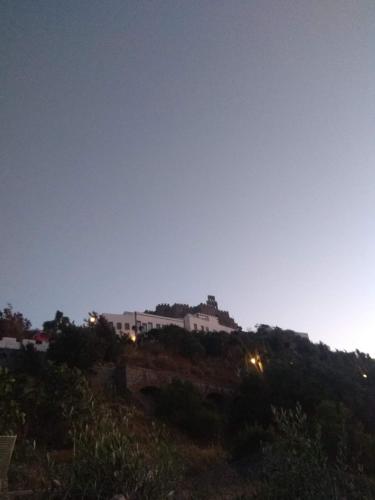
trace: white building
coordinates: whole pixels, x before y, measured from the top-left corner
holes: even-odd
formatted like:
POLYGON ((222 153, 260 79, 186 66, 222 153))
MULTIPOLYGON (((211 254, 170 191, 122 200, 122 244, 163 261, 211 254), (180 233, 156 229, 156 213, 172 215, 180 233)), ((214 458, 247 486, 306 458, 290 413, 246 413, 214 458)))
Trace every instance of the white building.
POLYGON ((28 345, 32 345, 36 351, 45 352, 47 351, 49 346, 48 342, 43 342, 41 343, 31 339, 24 339, 20 341, 14 338, 10 337, 4 337, 0 339, 0 349, 5 349, 20 350, 22 346, 25 347, 28 345))
POLYGON ((102 315, 114 328, 117 334, 122 335, 128 335, 132 336, 136 333, 147 332, 153 329, 160 329, 169 325, 175 325, 184 328, 188 331, 197 331, 214 332, 223 331, 231 334, 234 329, 219 324, 218 317, 200 313, 192 314, 188 314, 183 318, 173 318, 146 313, 136 312, 125 312, 121 314, 103 313, 102 315))

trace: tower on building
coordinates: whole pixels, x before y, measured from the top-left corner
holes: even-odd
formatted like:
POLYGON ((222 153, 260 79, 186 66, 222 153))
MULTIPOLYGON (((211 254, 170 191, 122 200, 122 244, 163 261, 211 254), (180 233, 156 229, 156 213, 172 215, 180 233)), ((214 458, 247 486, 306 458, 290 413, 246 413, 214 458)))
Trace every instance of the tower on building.
POLYGON ((216 309, 218 309, 218 304, 216 300, 215 301, 215 296, 211 295, 208 295, 206 303, 209 306, 211 306, 215 308, 216 309))

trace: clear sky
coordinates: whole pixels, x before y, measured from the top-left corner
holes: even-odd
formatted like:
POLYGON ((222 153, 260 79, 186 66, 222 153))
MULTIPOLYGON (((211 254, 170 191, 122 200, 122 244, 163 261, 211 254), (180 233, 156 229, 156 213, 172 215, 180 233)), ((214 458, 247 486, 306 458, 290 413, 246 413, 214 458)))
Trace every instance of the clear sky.
POLYGON ((9 301, 38 327, 59 308, 79 323, 90 310, 113 312, 148 309, 160 302, 200 303, 208 293, 216 295, 219 305, 229 310, 244 328, 263 323, 309 332, 312 341, 322 340, 333 347, 375 352, 375 0, 183 0, 44 0, 0 0, 0 308, 9 301))

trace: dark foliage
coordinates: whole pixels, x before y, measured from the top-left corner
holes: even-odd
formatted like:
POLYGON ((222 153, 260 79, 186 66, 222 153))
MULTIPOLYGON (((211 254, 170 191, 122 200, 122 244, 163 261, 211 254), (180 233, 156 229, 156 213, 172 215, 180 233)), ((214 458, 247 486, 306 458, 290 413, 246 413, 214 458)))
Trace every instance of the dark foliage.
POLYGON ((184 329, 174 325, 170 325, 158 330, 155 329, 145 334, 140 337, 140 342, 158 342, 167 350, 181 355, 188 358, 201 357, 201 356, 220 357, 225 355, 226 351, 230 348, 241 344, 237 337, 228 334, 224 332, 190 332, 184 329))
POLYGON ((192 358, 204 354, 204 349, 195 334, 177 326, 171 325, 159 330, 153 330, 142 336, 140 340, 141 342, 156 341, 162 345, 167 350, 181 355, 185 357, 192 358))
POLYGON ((104 318, 100 317, 94 326, 76 326, 71 324, 62 327, 62 331, 54 336, 48 351, 48 358, 53 361, 59 363, 65 363, 70 367, 76 367, 82 370, 89 370, 95 363, 102 362, 115 361, 122 351, 123 343, 121 339, 116 335, 113 329, 104 318))
POLYGON ((209 440, 218 436, 221 426, 221 421, 220 417, 216 411, 214 405, 204 400, 196 388, 190 383, 176 380, 162 389, 157 399, 156 414, 171 424, 177 427, 184 432, 194 438, 199 438, 209 440))
POLYGON ((27 337, 29 331, 31 326, 31 322, 26 318, 24 317, 22 313, 14 311, 12 305, 8 304, 0 313, 0 337, 12 337, 20 340, 27 337))
POLYGON ((69 317, 65 316, 64 316, 63 312, 58 310, 55 314, 55 318, 54 319, 49 321, 45 321, 43 324, 43 330, 51 334, 57 333, 63 329, 65 327, 69 326, 71 323, 69 317))
POLYGON ((335 500, 339 499, 366 500, 374 499, 375 491, 375 486, 372 481, 362 474, 358 468, 358 464, 354 463, 349 458, 345 433, 341 432, 338 436, 338 446, 335 458, 330 460, 325 452, 322 437, 319 426, 309 426, 307 417, 303 412, 301 406, 297 405, 293 410, 274 410, 274 418, 277 436, 273 443, 263 447, 263 478, 261 498, 272 500, 276 499, 283 500, 298 498, 309 500, 335 500))

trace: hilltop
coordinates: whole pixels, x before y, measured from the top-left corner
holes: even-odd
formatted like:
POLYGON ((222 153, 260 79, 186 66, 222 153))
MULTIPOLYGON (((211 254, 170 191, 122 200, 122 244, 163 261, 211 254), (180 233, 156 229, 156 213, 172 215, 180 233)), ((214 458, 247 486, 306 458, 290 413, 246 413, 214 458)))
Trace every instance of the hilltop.
MULTIPOLYGON (((296 332, 262 325, 254 332, 189 332, 176 326, 154 329, 138 336, 135 342, 118 336, 102 316, 94 322, 79 326, 73 324, 60 312, 49 325, 50 346, 46 354, 35 352, 31 346, 19 350, 10 372, 0 371, 0 433, 16 432, 19 438, 10 478, 11 485, 43 490, 51 498, 109 498, 119 491, 135 499, 177 498, 237 499, 256 498, 337 498, 337 493, 346 498, 375 498, 375 361, 365 353, 334 351, 324 344, 315 344, 296 332), (46 452, 56 457, 55 466, 46 461, 46 452), (51 477, 59 483, 55 492, 52 488, 51 477)), ((20 316, 16 315, 18 329, 22 328, 20 316)))

